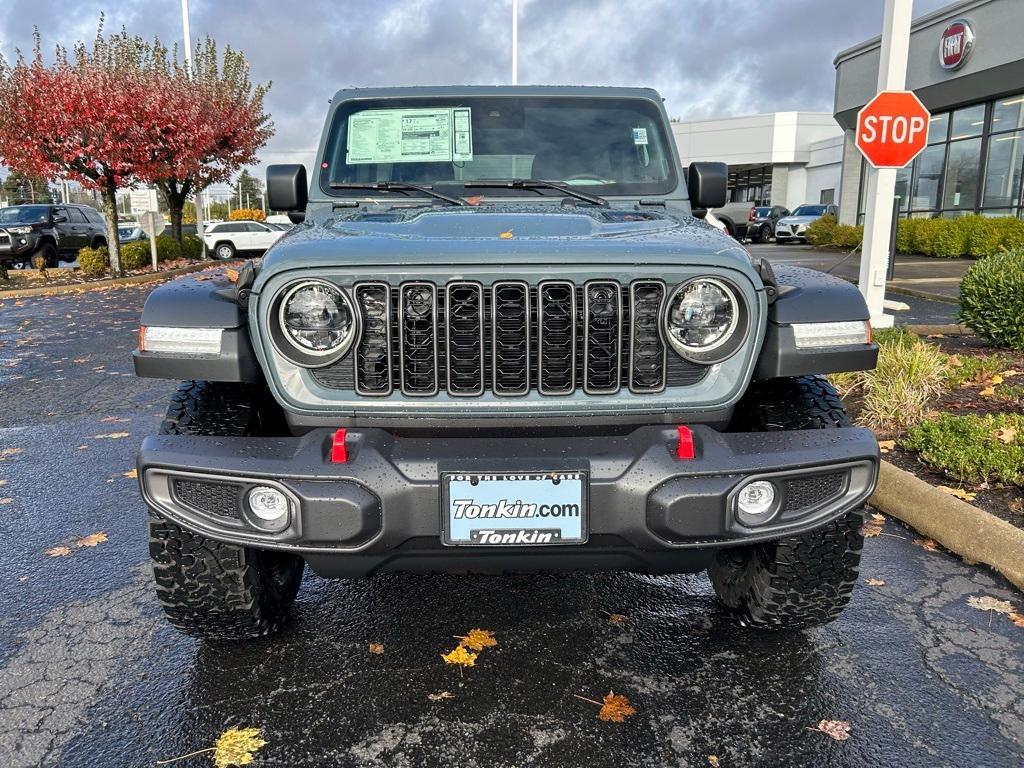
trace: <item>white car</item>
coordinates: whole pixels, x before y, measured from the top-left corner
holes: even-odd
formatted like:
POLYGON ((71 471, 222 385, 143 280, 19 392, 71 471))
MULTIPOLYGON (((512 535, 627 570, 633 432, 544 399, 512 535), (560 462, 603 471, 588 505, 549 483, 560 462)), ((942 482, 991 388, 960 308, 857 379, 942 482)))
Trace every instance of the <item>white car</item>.
POLYGON ((248 252, 264 252, 286 233, 285 232, 260 222, 252 221, 229 221, 215 224, 205 229, 204 238, 208 250, 218 259, 232 259, 237 253, 248 252))

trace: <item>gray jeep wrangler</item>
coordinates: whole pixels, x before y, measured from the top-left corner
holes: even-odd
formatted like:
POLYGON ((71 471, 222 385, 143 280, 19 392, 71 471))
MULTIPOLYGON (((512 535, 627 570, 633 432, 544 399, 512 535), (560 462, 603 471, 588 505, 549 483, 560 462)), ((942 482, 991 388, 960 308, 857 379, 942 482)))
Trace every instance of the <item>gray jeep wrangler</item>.
POLYGON ((647 88, 427 87, 339 91, 331 103, 310 184, 303 166, 271 166, 266 177, 270 206, 302 222, 234 280, 183 278, 156 289, 144 305, 136 374, 181 381, 159 433, 145 440, 137 457, 158 597, 175 627, 203 637, 254 637, 281 628, 307 565, 321 576, 351 578, 387 571, 511 572, 541 569, 620 570, 660 574, 706 570, 722 603, 748 626, 790 628, 817 625, 835 618, 852 595, 860 559, 862 507, 877 481, 878 447, 870 431, 853 427, 825 373, 873 368, 877 355, 864 302, 854 286, 808 269, 771 266, 699 219, 726 199, 726 166, 694 163, 684 177, 661 97, 647 88))

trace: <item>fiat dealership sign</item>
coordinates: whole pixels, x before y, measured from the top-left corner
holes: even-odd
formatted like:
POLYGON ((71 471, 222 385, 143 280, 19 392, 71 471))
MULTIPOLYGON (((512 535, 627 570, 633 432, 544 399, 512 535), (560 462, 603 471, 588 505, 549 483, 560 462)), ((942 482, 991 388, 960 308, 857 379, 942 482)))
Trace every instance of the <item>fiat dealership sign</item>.
POLYGON ((944 29, 940 42, 939 58, 941 66, 947 70, 956 70, 964 65, 972 52, 975 42, 975 35, 970 23, 963 19, 959 19, 952 22, 944 29))
POLYGON ((926 147, 930 114, 912 91, 887 91, 879 94, 861 109, 857 117, 856 145, 871 165, 876 168, 904 168, 926 147))

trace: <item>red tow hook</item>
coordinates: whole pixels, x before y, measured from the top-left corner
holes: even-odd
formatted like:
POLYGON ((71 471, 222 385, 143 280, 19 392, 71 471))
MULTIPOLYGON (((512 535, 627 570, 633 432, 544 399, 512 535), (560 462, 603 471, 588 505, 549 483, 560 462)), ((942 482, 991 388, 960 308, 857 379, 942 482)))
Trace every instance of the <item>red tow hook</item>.
POLYGON ((346 463, 348 458, 346 443, 347 431, 345 428, 340 428, 335 431, 332 440, 332 444, 330 458, 331 463, 346 463))
POLYGON ((693 436, 689 427, 685 426, 677 426, 678 440, 676 450, 676 455, 679 460, 691 461, 695 459, 695 450, 693 436))

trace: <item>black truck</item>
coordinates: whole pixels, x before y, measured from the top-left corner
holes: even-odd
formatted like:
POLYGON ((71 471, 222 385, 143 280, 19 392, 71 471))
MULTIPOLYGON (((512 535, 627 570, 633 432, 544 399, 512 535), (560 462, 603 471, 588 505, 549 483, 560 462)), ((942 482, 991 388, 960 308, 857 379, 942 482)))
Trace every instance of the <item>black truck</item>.
POLYGON ((138 455, 138 478, 146 504, 157 596, 175 627, 205 637, 257 637, 280 629, 307 566, 322 576, 352 578, 393 570, 468 572, 616 569, 647 573, 708 572, 718 597, 745 624, 768 628, 809 627, 834 619, 849 600, 859 570, 863 505, 875 486, 880 456, 872 433, 852 425, 827 373, 873 368, 877 356, 864 301, 853 286, 821 273, 754 260, 742 246, 691 214, 723 205, 728 178, 724 164, 694 163, 683 174, 661 98, 649 89, 571 87, 421 87, 340 91, 331 103, 311 180, 303 166, 271 166, 266 174, 269 205, 300 223, 230 280, 183 278, 155 289, 144 306, 135 373, 179 381, 159 434, 145 439, 138 455))
POLYGON ((53 205, 49 204, 27 204, 0 208, 0 261, 4 266, 19 263, 40 267, 57 267, 62 256, 71 262, 75 260, 80 249, 87 247, 101 247, 106 245, 105 219, 97 210, 89 206, 74 204, 53 205))

